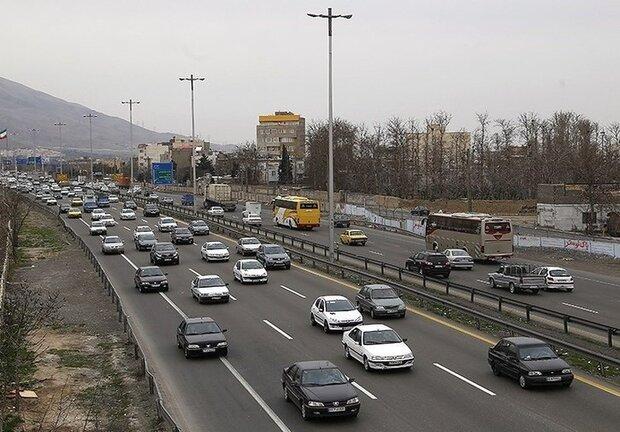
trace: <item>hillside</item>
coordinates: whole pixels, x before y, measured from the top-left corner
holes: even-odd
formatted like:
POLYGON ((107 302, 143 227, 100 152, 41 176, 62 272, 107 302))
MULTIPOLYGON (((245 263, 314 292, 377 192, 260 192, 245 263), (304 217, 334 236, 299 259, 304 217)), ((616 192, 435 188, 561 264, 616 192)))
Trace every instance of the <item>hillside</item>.
MULTIPOLYGON (((58 145, 58 128, 52 125, 60 121, 67 124, 63 129, 63 143, 66 150, 89 150, 88 133, 88 121, 82 116, 92 112, 98 116, 93 122, 93 147, 99 153, 113 153, 120 154, 127 153, 129 129, 129 122, 120 118, 106 115, 79 104, 69 102, 23 85, 0 77, 0 130, 5 129, 19 132, 15 137, 11 136, 11 142, 30 149, 32 142, 30 130, 34 128, 39 130, 36 136, 36 146, 56 149, 58 145)), ((170 133, 159 133, 134 125, 134 143, 157 142, 168 140, 174 135, 170 133)))

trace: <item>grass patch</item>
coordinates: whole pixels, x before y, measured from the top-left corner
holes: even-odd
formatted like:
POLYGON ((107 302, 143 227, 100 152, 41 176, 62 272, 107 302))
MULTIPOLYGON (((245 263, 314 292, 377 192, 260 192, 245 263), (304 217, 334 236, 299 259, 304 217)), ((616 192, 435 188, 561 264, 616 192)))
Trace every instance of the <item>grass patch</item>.
POLYGON ((20 246, 23 248, 43 248, 52 251, 59 251, 64 249, 65 244, 58 230, 53 227, 44 227, 32 225, 32 222, 28 221, 22 228, 20 235, 20 246))
POLYGON ((47 353, 53 354, 59 356, 61 366, 71 368, 79 368, 92 367, 95 360, 94 356, 90 355, 86 355, 76 350, 66 349, 50 349, 47 353))

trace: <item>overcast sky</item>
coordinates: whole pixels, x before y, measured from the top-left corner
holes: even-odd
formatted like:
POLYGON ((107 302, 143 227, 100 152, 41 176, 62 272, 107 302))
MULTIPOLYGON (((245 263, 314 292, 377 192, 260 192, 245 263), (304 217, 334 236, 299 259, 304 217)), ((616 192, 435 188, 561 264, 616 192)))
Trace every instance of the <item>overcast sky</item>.
POLYGON ((306 17, 306 12, 323 12, 331 5, 336 13, 353 13, 353 19, 334 22, 334 108, 337 116, 370 125, 393 116, 422 118, 439 109, 453 113, 451 129, 473 128, 475 112, 488 111, 492 118, 515 117, 522 111, 534 111, 546 115, 559 109, 574 110, 603 123, 620 120, 620 0, 427 0, 224 0, 94 0, 2 0, 0 76, 112 115, 127 117, 126 107, 119 102, 130 97, 142 101, 133 114, 137 123, 155 130, 190 134, 189 85, 178 81, 178 77, 192 73, 208 78, 196 87, 196 133, 214 142, 234 144, 255 138, 256 116, 278 110, 291 110, 311 119, 327 118, 327 34, 325 21, 306 17))

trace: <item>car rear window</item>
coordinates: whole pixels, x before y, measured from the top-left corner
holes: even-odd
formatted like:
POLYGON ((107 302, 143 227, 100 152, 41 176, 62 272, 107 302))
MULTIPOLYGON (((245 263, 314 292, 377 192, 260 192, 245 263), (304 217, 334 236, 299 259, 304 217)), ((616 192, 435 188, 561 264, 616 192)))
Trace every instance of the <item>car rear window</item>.
POLYGON ((264 252, 267 254, 283 254, 285 253, 284 249, 280 246, 274 246, 268 246, 264 248, 264 252))
POLYGON ((446 256, 444 255, 429 255, 427 258, 431 263, 436 264, 446 263, 448 260, 446 256))
POLYGON ((551 270, 549 271, 549 275, 555 277, 569 277, 570 275, 566 270, 562 269, 563 270, 551 270))

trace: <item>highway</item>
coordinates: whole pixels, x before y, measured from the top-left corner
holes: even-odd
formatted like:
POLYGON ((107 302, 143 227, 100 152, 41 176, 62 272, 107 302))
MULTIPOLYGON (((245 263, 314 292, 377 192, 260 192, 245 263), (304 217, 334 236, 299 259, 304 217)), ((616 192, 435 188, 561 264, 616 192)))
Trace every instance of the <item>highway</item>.
MULTIPOLYGON (((232 271, 235 255, 226 263, 206 263, 200 259, 199 245, 208 240, 222 240, 233 250, 234 241, 215 234, 196 238, 196 244, 179 246, 181 265, 165 267, 171 286, 167 294, 139 294, 132 283, 135 266, 149 265, 148 253, 134 251, 131 234, 135 226, 145 224, 139 210, 137 221, 119 221, 119 203, 109 209, 119 224, 108 231, 125 240, 125 255, 103 256, 100 251, 101 238, 89 235, 88 219, 66 219, 66 223, 74 229, 100 257, 102 266, 117 289, 169 407, 185 431, 307 431, 324 430, 361 431, 448 430, 471 431, 514 431, 533 430, 556 431, 613 431, 620 424, 619 393, 577 380, 569 390, 556 389, 524 391, 515 382, 493 376, 485 359, 489 341, 483 336, 442 323, 440 319, 411 310, 405 320, 384 320, 408 340, 417 360, 413 370, 387 373, 367 373, 359 363, 344 359, 339 334, 326 334, 309 324, 309 310, 312 301, 319 295, 338 294, 353 298, 356 287, 294 264, 291 270, 269 271, 269 284, 253 286, 233 282, 232 271), (295 361, 326 358, 341 367, 346 374, 356 378, 362 404, 361 412, 357 420, 303 421, 295 407, 283 400, 280 382, 281 369, 295 361), (229 357, 186 360, 175 344, 175 330, 182 317, 187 316, 210 316, 228 330, 229 357), (196 274, 219 274, 229 285, 234 299, 229 304, 201 305, 191 299, 188 286, 196 274)), ((169 235, 155 232, 159 240, 169 240, 169 235)), ((147 224, 154 228, 157 218, 149 218, 147 224)), ((365 249, 372 250, 381 246, 378 241, 365 249)), ((325 229, 309 235, 325 236, 325 229)), ((374 321, 365 315, 365 323, 374 321)))
MULTIPOLYGON (((582 318, 614 326, 620 326, 620 280, 613 276, 573 269, 569 268, 571 263, 543 262, 509 259, 508 262, 516 262, 534 265, 553 265, 567 268, 575 277, 575 289, 572 293, 548 291, 541 291, 538 295, 522 294, 511 294, 506 290, 493 290, 488 283, 488 273, 497 269, 497 264, 477 263, 472 271, 462 270, 452 270, 450 280, 486 291, 500 293, 504 296, 530 303, 582 318)), ((426 250, 425 239, 367 227, 363 229, 370 238, 365 246, 349 246, 339 243, 338 236, 345 229, 335 228, 336 239, 339 249, 372 259, 404 267, 405 260, 414 253, 426 250)), ((304 240, 312 241, 325 245, 329 245, 329 236, 326 220, 322 220, 322 226, 311 231, 292 230, 284 227, 277 227, 273 224, 271 211, 263 204, 262 218, 264 227, 304 240)), ((235 213, 226 213, 225 217, 241 222, 242 203, 235 213)), ((178 195, 158 192, 157 195, 173 197, 176 205, 180 204, 178 195)))

